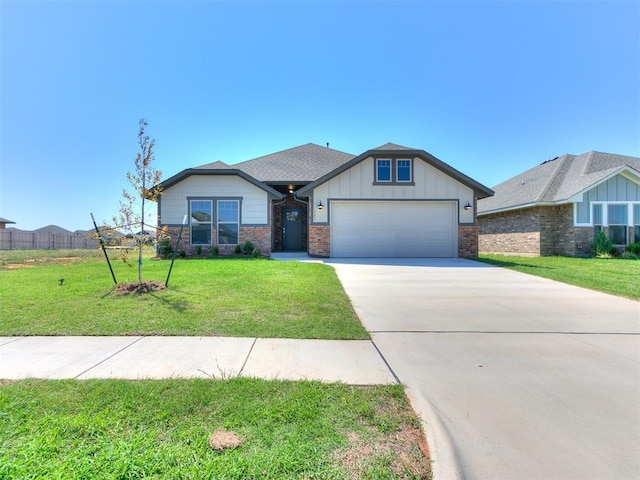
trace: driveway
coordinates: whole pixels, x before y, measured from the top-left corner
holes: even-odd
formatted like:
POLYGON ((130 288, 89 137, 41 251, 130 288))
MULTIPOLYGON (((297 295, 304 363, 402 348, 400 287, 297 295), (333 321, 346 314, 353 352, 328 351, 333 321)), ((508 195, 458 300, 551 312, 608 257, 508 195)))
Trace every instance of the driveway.
POLYGON ((462 478, 495 479, 640 479, 640 303, 468 260, 358 260, 332 259, 329 263, 334 266, 365 327, 372 333, 373 341, 395 373, 406 386, 414 407, 422 416, 432 452, 435 479, 462 478))

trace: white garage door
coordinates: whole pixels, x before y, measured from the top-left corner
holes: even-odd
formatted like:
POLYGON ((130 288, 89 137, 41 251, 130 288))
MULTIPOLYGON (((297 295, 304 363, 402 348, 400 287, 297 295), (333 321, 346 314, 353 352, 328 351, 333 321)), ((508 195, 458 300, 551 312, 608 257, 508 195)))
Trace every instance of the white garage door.
POLYGON ((457 257, 457 227, 456 204, 452 202, 352 201, 332 201, 330 205, 331 210, 331 257, 457 257))

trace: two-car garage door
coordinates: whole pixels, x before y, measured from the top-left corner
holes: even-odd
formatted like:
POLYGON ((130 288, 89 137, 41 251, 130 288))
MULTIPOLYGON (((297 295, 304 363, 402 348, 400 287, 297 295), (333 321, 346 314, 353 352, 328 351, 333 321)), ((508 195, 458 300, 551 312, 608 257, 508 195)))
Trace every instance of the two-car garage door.
POLYGON ((332 201, 330 205, 331 243, 331 257, 457 257, 457 219, 455 202, 414 201, 332 201))

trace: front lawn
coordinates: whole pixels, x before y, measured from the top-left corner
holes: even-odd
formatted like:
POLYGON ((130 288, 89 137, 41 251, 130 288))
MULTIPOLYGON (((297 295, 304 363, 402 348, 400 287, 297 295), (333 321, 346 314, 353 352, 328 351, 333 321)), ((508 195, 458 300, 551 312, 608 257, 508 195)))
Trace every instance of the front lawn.
MULTIPOLYGON (((100 251, 77 251, 13 252, 1 251, 0 256, 0 290, 2 297, 0 304, 0 335, 168 335, 269 337, 335 339, 363 339, 370 338, 357 317, 333 269, 327 265, 314 263, 282 262, 265 259, 176 259, 167 289, 147 294, 117 295, 106 263, 100 251)), ((169 260, 153 260, 147 255, 143 262, 143 280, 165 281, 170 264, 169 260)), ((118 260, 119 252, 113 251, 114 269, 118 283, 137 281, 137 269, 118 260)))
POLYGON ((640 300, 640 260, 610 259, 559 257, 519 257, 481 254, 478 261, 550 279, 615 295, 640 300))
POLYGON ((353 478, 390 479, 404 478, 427 479, 431 476, 419 420, 409 406, 401 386, 354 387, 341 384, 324 384, 317 382, 291 382, 239 378, 228 380, 177 380, 149 381, 85 380, 0 382, 0 478, 89 478, 112 479, 138 478, 231 479, 349 479, 353 478), (239 445, 221 450, 210 448, 210 437, 218 431, 236 434, 239 445))

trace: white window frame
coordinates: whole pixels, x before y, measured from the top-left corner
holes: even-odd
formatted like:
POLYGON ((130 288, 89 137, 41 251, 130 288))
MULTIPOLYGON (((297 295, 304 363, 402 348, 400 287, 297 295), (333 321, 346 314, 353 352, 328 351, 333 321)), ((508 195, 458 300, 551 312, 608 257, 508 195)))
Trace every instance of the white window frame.
POLYGON ((397 183, 411 183, 413 180, 413 175, 412 160, 407 158, 397 158, 399 159, 395 159, 395 171, 396 175, 395 179, 397 183), (409 179, 405 180, 400 180, 399 178, 399 174, 400 162, 408 162, 409 175, 409 179))
POLYGON ((219 245, 236 245, 240 243, 240 200, 236 199, 216 199, 216 213, 217 243, 219 245), (224 221, 220 221, 219 209, 221 202, 233 202, 237 204, 237 220, 234 222, 224 221), (237 239, 236 243, 222 243, 220 234, 221 234, 220 224, 225 225, 237 225, 237 239))
POLYGON ((213 239, 212 233, 213 217, 213 200, 204 198, 189 198, 189 224, 190 244, 198 246, 205 246, 212 245, 213 239), (194 218, 192 217, 193 207, 193 202, 204 203, 209 203, 210 209, 210 219, 208 222, 194 221, 194 218), (209 225, 209 243, 194 243, 193 228, 194 224, 197 225, 209 225))
POLYGON ((390 158, 376 158, 375 161, 375 181, 378 183, 393 183, 393 167, 394 161, 390 158), (388 162, 389 174, 389 180, 381 180, 379 177, 379 168, 381 167, 380 162, 388 162))

